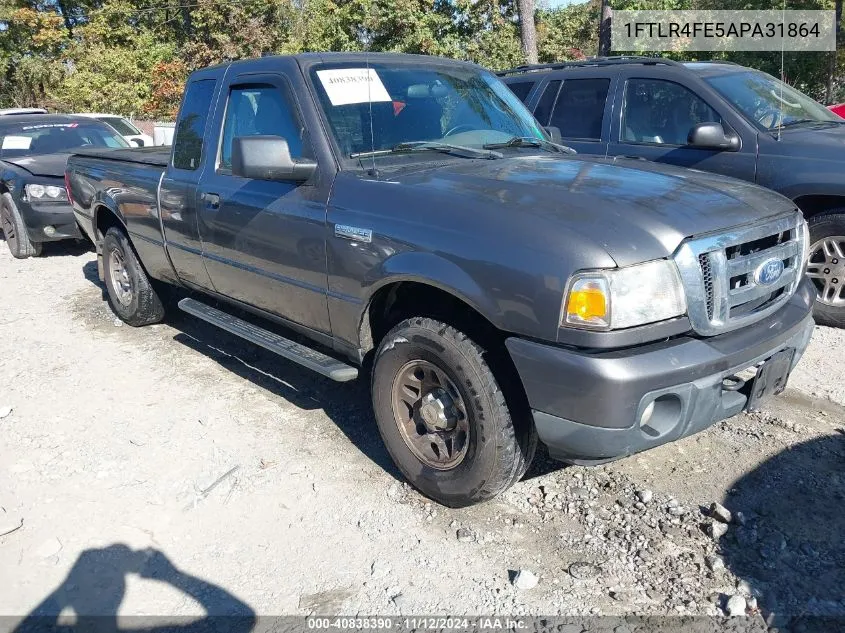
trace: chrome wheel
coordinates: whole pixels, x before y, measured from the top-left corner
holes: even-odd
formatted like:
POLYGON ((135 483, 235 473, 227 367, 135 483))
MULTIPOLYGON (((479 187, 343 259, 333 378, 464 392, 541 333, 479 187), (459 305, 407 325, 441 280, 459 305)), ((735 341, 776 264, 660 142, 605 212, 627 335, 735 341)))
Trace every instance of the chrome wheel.
POLYGON ((807 268, 807 275, 813 282, 817 289, 817 300, 826 305, 840 307, 845 306, 845 236, 828 236, 814 243, 810 248, 810 253, 807 268))
POLYGON ((115 297, 124 306, 128 306, 132 302, 133 296, 132 286, 128 271, 123 254, 117 249, 112 249, 109 254, 110 285, 115 297))
POLYGON ((469 422, 464 401, 455 385, 445 372, 430 362, 421 360, 407 362, 397 373, 392 387, 392 405, 394 417, 402 438, 413 454, 426 466, 439 470, 449 470, 459 465, 466 456, 469 440, 469 422))

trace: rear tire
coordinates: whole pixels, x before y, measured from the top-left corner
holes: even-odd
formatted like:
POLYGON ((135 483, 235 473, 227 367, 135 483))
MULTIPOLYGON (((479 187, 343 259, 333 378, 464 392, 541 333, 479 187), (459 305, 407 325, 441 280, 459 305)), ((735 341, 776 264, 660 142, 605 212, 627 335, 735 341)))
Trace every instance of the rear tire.
POLYGON ((845 327, 845 209, 840 208, 814 216, 809 219, 810 241, 811 245, 807 273, 816 287, 817 295, 813 312, 814 319, 818 324, 841 328, 845 327))
POLYGON ((537 445, 536 431, 531 423, 515 425, 503 392, 484 356, 483 350, 463 333, 444 323, 428 318, 415 317, 398 323, 383 339, 374 358, 371 387, 374 411, 380 434, 393 460, 410 483, 427 496, 447 506, 462 507, 486 501, 500 494, 521 478, 529 466, 537 445))
POLYGON ((7 245, 13 257, 20 259, 41 255, 42 250, 42 243, 34 242, 30 239, 22 218, 10 194, 4 192, 0 198, 0 221, 7 245))
POLYGON ((159 322, 164 318, 164 307, 124 232, 113 226, 107 232, 103 242, 103 261, 106 287, 110 306, 120 319, 131 326, 141 326, 159 322))

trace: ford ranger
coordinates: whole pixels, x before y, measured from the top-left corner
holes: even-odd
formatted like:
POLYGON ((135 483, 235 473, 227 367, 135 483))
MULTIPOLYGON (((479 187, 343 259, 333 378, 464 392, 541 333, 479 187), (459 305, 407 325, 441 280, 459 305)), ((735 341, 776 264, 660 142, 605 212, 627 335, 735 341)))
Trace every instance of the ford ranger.
POLYGON ((601 463, 688 436, 782 391, 811 336, 814 290, 802 269, 808 245, 807 224, 790 199, 740 180, 643 161, 578 156, 556 143, 498 78, 467 62, 391 54, 311 54, 236 62, 197 71, 188 80, 172 147, 82 152, 69 158, 66 175, 74 214, 95 244, 110 306, 124 322, 138 327, 164 318, 163 290, 172 285, 186 290, 180 309, 337 381, 353 380, 366 368, 377 426, 390 454, 406 477, 422 492, 445 505, 462 506, 490 499, 523 477, 540 439, 554 458, 577 463, 601 463))

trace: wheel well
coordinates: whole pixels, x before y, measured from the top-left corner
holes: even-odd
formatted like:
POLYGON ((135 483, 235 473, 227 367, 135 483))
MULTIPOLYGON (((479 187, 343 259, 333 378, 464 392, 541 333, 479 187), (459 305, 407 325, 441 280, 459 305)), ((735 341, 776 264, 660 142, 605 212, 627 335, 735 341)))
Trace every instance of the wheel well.
POLYGON ((96 221, 95 230, 98 240, 102 240, 109 228, 116 227, 125 230, 122 223, 112 211, 108 207, 100 206, 95 211, 95 215, 96 221))
POLYGON ((532 423, 529 403, 520 377, 505 345, 506 333, 499 329, 477 310, 461 299, 439 288, 418 282, 397 282, 381 288, 372 298, 362 320, 359 341, 364 355, 364 364, 369 365, 372 361, 375 350, 384 336, 396 325, 405 319, 417 316, 432 318, 452 326, 470 337, 484 352, 484 357, 496 378, 508 404, 515 423, 523 428, 532 423))
POLYGON ((405 281, 390 284, 378 290, 371 300, 362 320, 359 339, 361 348, 365 353, 374 349, 389 330, 404 319, 416 316, 433 318, 449 324, 465 333, 485 349, 503 343, 504 335, 485 317, 466 302, 439 288, 423 283, 405 281))
POLYGON ((845 196, 827 195, 807 195, 796 198, 794 201, 802 212, 805 218, 809 218, 816 215, 835 209, 840 209, 845 208, 845 196))

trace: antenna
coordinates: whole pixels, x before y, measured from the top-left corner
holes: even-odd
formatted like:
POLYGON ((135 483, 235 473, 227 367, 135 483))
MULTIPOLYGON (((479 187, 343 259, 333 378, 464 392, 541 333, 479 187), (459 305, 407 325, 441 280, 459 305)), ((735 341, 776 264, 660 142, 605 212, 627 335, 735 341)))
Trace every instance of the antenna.
MULTIPOLYGON (((781 54, 781 66, 780 89, 780 97, 778 105, 778 115, 777 140, 781 141, 781 134, 783 119, 783 85, 785 80, 784 63, 784 42, 782 37, 781 54)), ((785 23, 786 0, 783 0, 782 11, 782 24, 785 23)))
POLYGON ((369 120, 371 143, 371 167, 369 175, 373 176, 377 176, 378 172, 376 168, 375 157, 374 136, 373 113, 371 94, 371 87, 369 59, 369 54, 370 42, 368 42, 365 54, 366 77, 368 96, 369 120))

